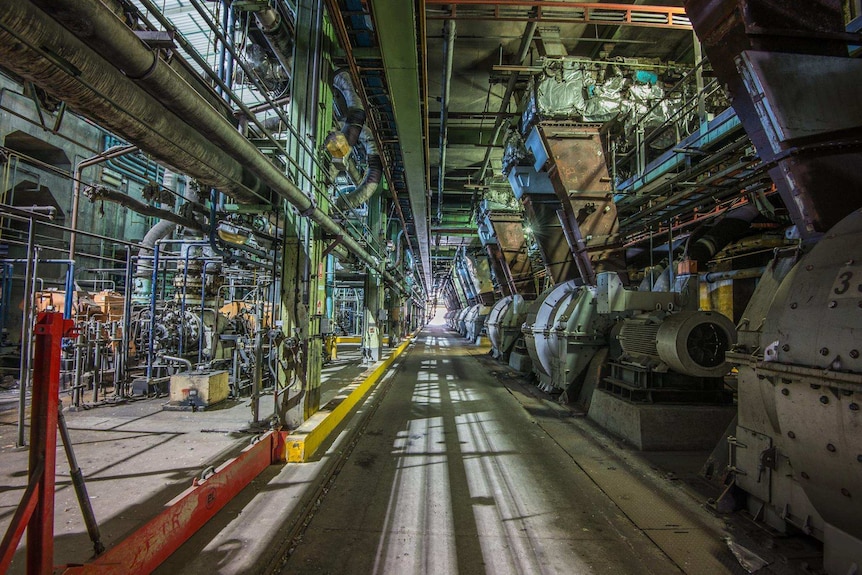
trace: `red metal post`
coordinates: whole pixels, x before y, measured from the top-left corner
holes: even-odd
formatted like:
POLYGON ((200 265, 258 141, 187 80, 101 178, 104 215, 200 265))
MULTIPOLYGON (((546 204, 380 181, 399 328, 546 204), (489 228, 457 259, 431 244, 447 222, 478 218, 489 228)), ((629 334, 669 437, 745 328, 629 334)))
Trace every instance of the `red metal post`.
POLYGON ((57 431, 59 402, 59 387, 62 338, 73 336, 74 324, 71 320, 64 320, 61 313, 39 313, 35 329, 34 371, 32 381, 30 453, 28 486, 0 546, 0 573, 6 572, 25 529, 27 533, 27 563, 26 574, 31 575, 50 575, 53 571, 54 492, 57 431))
POLYGON ((57 415, 59 407, 59 388, 62 339, 74 326, 72 320, 64 320, 61 313, 40 313, 35 326, 35 343, 33 381, 31 407, 30 470, 37 470, 41 466, 43 470, 41 479, 31 476, 30 481, 40 481, 36 505, 27 527, 27 575, 50 575, 53 571, 53 545, 55 476, 57 433, 57 415))

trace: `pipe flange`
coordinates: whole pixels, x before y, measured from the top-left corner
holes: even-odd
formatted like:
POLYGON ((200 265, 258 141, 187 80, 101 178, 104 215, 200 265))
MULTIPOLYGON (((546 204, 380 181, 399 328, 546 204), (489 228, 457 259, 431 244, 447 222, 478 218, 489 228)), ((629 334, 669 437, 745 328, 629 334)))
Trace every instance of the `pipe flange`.
POLYGON ((153 53, 153 61, 149 68, 141 75, 137 76, 133 76, 126 73, 126 76, 132 80, 137 81, 145 80, 149 78, 155 71, 158 65, 160 59, 159 58, 158 53, 154 51, 153 53))

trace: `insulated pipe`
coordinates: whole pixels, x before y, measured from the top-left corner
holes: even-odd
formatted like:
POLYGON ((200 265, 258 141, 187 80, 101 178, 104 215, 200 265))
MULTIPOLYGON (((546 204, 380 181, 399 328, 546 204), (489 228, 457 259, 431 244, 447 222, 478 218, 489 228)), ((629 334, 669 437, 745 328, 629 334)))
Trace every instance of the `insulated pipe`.
POLYGON ((112 68, 34 6, 14 0, 0 0, 0 53, 5 65, 148 151, 206 184, 223 190, 239 199, 256 201, 258 196, 248 193, 257 187, 258 177, 296 208, 300 214, 316 222, 325 233, 341 237, 346 250, 353 253, 370 268, 380 272, 386 281, 403 290, 396 279, 382 268, 382 262, 370 254, 340 226, 325 213, 259 151, 146 47, 125 24, 94 0, 58 0, 52 4, 71 10, 76 19, 88 19, 93 34, 86 39, 124 70, 125 76, 112 68), (63 54, 73 69, 55 64, 32 46, 44 46, 63 54), (123 101, 122 109, 136 112, 116 121, 117 107, 95 90, 112 95, 111 101, 123 101), (140 92, 124 76, 139 78, 135 81, 158 95, 159 102, 140 92), (163 109, 161 102, 199 129, 199 133, 191 130, 177 117, 163 109), (198 151, 203 158, 194 158, 186 150, 198 151), (177 136, 169 139, 162 132, 177 136), (145 116, 144 122, 134 116, 145 116))
POLYGON ((342 130, 342 133, 346 139, 348 145, 351 147, 355 146, 359 139, 361 131, 366 119, 366 113, 363 104, 354 87, 350 75, 349 70, 344 69, 335 74, 332 82, 333 88, 337 89, 344 97, 347 110, 344 120, 345 124, 342 130))
POLYGON ((438 183, 437 222, 442 224, 443 216, 443 195, 445 183, 446 152, 448 141, 448 115, 452 72, 456 25, 454 20, 447 20, 444 24, 444 33, 445 41, 443 47, 444 67, 442 81, 442 94, 440 104, 440 115, 438 183))
POLYGON ((367 155, 367 167, 366 172, 361 182, 354 191, 337 197, 336 204, 340 210, 359 206, 366 202, 373 196, 377 189, 382 178, 383 167, 381 158, 379 154, 371 132, 367 127, 363 127, 361 133, 360 140, 366 149, 367 155))
MULTIPOLYGON (((219 147, 211 138, 193 130, 178 117, 167 110, 155 99, 138 88, 128 77, 135 75, 129 70, 123 74, 30 2, 0 0, 0 58, 6 67, 65 102, 82 114, 137 145, 141 149, 161 158, 179 171, 192 175, 205 184, 222 188, 243 201, 259 202, 256 192, 260 185, 255 175, 219 147)), ((138 48, 148 55, 151 64, 140 73, 145 74, 153 62, 153 53, 119 20, 103 5, 98 13, 130 34, 138 48)), ((188 94, 194 94, 199 106, 207 109, 225 125, 231 125, 166 65, 157 67, 163 72, 167 69, 188 94)), ((114 50, 104 46, 98 53, 115 55, 128 46, 128 38, 118 39, 114 50)))
POLYGON ((290 77, 292 73, 292 64, 293 42, 292 35, 286 23, 277 10, 269 6, 264 9, 255 13, 255 19, 259 27, 263 33, 267 43, 279 62, 290 77))
POLYGON ((751 203, 727 213, 713 225, 701 232, 695 231, 687 242, 686 252, 691 259, 701 263, 705 263, 734 240, 742 237, 751 229, 751 223, 759 214, 758 209, 751 203))

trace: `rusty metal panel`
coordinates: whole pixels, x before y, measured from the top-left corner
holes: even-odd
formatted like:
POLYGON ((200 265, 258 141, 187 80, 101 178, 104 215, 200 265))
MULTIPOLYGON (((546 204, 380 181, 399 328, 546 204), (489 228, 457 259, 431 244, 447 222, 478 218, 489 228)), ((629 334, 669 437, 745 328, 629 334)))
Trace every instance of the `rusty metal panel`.
POLYGON ((802 56, 820 56, 848 62, 847 42, 852 37, 845 32, 840 0, 685 0, 686 10, 718 78, 727 87, 734 108, 763 161, 770 166, 769 173, 801 234, 806 238, 814 238, 825 232, 851 211, 862 205, 862 172, 851 167, 862 164, 862 128, 843 121, 862 105, 859 101, 824 106, 810 89, 802 99, 794 99, 792 105, 803 112, 796 117, 807 117, 813 122, 824 122, 815 110, 824 109, 834 116, 829 125, 846 127, 824 132, 797 125, 796 133, 817 132, 815 136, 781 141, 774 147, 770 141, 768 115, 787 116, 786 111, 778 109, 788 104, 769 97, 787 88, 787 82, 812 81, 819 86, 819 93, 841 93, 842 88, 862 82, 859 74, 848 68, 846 76, 839 80, 818 76, 810 79, 803 74, 819 74, 820 66, 804 72, 802 56), (747 67, 743 55, 753 51, 762 52, 758 66, 763 72, 770 68, 769 55, 790 54, 799 55, 799 68, 793 73, 787 71, 778 77, 747 67), (842 199, 838 202, 834 195, 839 189, 842 199), (743 80, 746 72, 749 76, 748 87, 743 80), (763 114, 763 109, 771 110, 772 114, 763 114))
POLYGON ((613 189, 605 158, 599 125, 544 122, 535 126, 550 157, 545 166, 562 209, 558 219, 581 278, 588 284, 595 285, 595 271, 622 270, 624 266, 621 253, 607 246, 613 244, 619 229, 616 206, 613 201, 613 189))
POLYGON ((492 252, 492 261, 496 261, 500 267, 507 281, 510 291, 521 295, 528 300, 534 299, 537 293, 531 264, 527 251, 523 228, 523 220, 519 214, 505 213, 491 213, 490 218, 499 246, 488 246, 490 254, 492 252))

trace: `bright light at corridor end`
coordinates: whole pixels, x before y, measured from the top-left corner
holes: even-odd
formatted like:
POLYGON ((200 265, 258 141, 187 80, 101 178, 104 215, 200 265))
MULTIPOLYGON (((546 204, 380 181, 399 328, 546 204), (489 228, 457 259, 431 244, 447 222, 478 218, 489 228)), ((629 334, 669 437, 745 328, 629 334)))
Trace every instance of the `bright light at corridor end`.
POLYGON ((446 306, 436 306, 434 309, 434 314, 429 323, 430 326, 441 326, 445 324, 445 319, 444 317, 447 311, 446 306))

